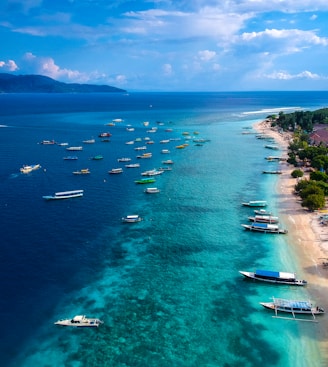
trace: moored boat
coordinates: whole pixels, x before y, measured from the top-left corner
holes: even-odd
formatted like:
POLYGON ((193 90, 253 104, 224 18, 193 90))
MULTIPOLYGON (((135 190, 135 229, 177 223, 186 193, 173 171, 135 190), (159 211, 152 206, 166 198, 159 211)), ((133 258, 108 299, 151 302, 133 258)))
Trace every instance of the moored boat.
POLYGON ((239 271, 240 274, 249 279, 255 280, 272 283, 279 284, 285 284, 292 285, 303 286, 307 284, 307 281, 297 279, 295 273, 275 271, 261 270, 256 270, 255 272, 239 271))
POLYGON ((151 194, 159 193, 161 191, 156 187, 149 187, 151 188, 147 188, 143 191, 146 193, 151 194))
POLYGON ((272 212, 269 211, 264 209, 257 209, 253 211, 255 212, 254 213, 257 215, 267 215, 272 216, 272 212))
POLYGON ((153 169, 152 170, 148 170, 141 173, 142 176, 153 176, 160 175, 164 172, 159 170, 153 169))
POLYGON ((113 135, 111 133, 107 132, 103 132, 98 135, 100 137, 110 137, 113 135))
POLYGON ((84 190, 71 190, 73 191, 57 192, 51 196, 43 196, 43 199, 48 200, 56 200, 72 198, 81 197, 83 196, 84 190))
POLYGON ((99 325, 103 323, 102 321, 97 318, 88 318, 84 315, 78 315, 70 319, 61 319, 54 323, 56 325, 64 326, 79 327, 99 327, 99 325))
POLYGON ((95 155, 97 156, 93 156, 92 159, 93 160, 102 160, 103 158, 103 156, 101 155, 95 155))
POLYGON ((107 172, 110 174, 118 174, 123 173, 123 169, 121 168, 114 168, 109 171, 107 172))
POLYGON ((280 170, 265 170, 261 172, 264 174, 282 174, 282 171, 280 170))
POLYGON ((264 223, 277 223, 279 222, 279 218, 275 216, 267 215, 257 215, 253 216, 249 216, 248 219, 253 222, 264 223))
POLYGON ((124 166, 127 168, 136 168, 140 167, 140 164, 138 163, 131 163, 133 164, 128 164, 124 166))
POLYGON ((62 159, 66 160, 76 160, 79 158, 76 156, 67 156, 62 159))
POLYGON ((279 228, 279 226, 275 224, 253 222, 253 223, 249 225, 243 224, 242 223, 242 227, 247 230, 257 232, 267 233, 278 234, 287 234, 288 232, 288 230, 279 228))
POLYGON ((78 171, 73 171, 73 174, 76 175, 83 175, 90 174, 90 170, 87 168, 83 169, 82 169, 78 171))
POLYGON ((265 145, 265 148, 275 150, 279 150, 279 147, 275 145, 265 145))
POLYGON ((136 180, 135 179, 135 183, 138 184, 143 184, 152 183, 156 182, 156 180, 152 178, 142 178, 144 179, 136 180))
POLYGON ((143 219, 138 215, 128 215, 124 217, 122 217, 122 222, 127 223, 134 223, 139 222, 143 219))
POLYGON ((123 158, 118 158, 117 161, 120 162, 127 162, 131 161, 131 158, 127 157, 121 157, 123 158))
POLYGON ((89 140, 84 140, 83 143, 86 144, 94 144, 95 143, 95 139, 87 139, 89 140))
POLYGON ((243 206, 256 207, 263 207, 267 206, 267 202, 262 200, 257 200, 255 201, 243 202, 242 204, 243 206))
POLYGON ((65 149, 68 151, 82 151, 83 149, 83 147, 81 146, 72 146, 65 149))
POLYGON ((325 313, 324 309, 318 306, 315 307, 310 301, 296 300, 292 300, 276 298, 273 297, 273 302, 260 302, 261 305, 266 308, 275 311, 275 316, 278 317, 278 312, 291 313, 295 320, 305 320, 303 319, 296 319, 294 314, 305 314, 314 316, 316 315, 320 315, 325 313))

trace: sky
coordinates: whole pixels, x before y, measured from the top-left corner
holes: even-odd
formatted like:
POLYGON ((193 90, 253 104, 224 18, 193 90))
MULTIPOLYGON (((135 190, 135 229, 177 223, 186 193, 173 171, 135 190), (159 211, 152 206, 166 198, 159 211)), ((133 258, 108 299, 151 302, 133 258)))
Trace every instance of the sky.
POLYGON ((132 91, 243 91, 266 90, 328 90, 328 0, 130 0, 0 0, 0 73, 44 75, 65 83, 105 84, 132 91))

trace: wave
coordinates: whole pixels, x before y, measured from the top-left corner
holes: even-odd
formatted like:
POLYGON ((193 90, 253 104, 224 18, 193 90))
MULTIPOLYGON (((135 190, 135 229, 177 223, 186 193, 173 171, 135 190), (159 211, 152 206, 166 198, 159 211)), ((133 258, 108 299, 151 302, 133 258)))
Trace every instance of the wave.
POLYGON ((253 111, 243 112, 242 115, 263 114, 261 113, 270 113, 283 111, 298 110, 303 109, 300 107, 280 107, 278 108, 274 108, 264 109, 253 111))

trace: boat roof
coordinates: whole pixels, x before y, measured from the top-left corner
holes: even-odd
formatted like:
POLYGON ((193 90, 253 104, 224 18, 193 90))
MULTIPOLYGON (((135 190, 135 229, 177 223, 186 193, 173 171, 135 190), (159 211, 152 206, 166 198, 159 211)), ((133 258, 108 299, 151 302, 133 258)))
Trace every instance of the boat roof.
POLYGON ((78 315, 74 317, 73 320, 76 321, 80 321, 84 320, 85 316, 83 315, 78 315))
POLYGON ((130 219, 137 218, 140 216, 138 215, 127 215, 126 218, 130 219))
POLYGON ((295 275, 294 273, 284 272, 273 271, 265 270, 256 270, 255 273, 257 275, 262 276, 279 278, 288 279, 295 279, 295 275))
POLYGON ((57 192, 56 193, 57 196, 64 195, 68 195, 73 194, 82 193, 85 191, 83 190, 71 190, 73 191, 57 192))
POLYGON ((277 229, 278 227, 277 225, 273 224, 263 223, 255 222, 251 225, 254 227, 256 227, 266 229, 277 229))
POLYGON ((309 301, 290 300, 282 299, 278 298, 274 298, 274 305, 277 307, 289 307, 294 309, 297 308, 307 309, 311 309, 312 305, 309 301))

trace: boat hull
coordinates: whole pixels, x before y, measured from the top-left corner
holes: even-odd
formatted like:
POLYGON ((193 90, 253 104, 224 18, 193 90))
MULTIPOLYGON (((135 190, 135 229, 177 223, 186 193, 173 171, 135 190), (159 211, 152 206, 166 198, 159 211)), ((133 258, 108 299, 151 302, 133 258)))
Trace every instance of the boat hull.
POLYGON ((276 276, 277 277, 268 275, 269 276, 262 276, 257 274, 253 272, 239 271, 239 273, 243 275, 246 278, 251 280, 270 283, 277 284, 291 285, 300 286, 304 286, 308 283, 306 281, 297 279, 296 278, 292 276, 288 279, 289 278, 283 278, 278 275, 276 276))

